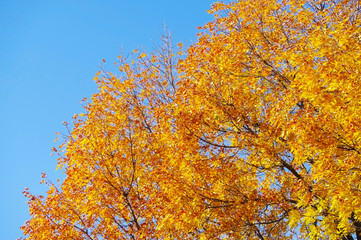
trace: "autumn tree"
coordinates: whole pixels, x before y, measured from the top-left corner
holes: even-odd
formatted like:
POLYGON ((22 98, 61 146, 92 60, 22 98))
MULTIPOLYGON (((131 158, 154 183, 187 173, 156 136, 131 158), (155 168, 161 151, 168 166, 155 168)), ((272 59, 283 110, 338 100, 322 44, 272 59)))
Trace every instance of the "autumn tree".
POLYGON ((120 56, 119 75, 103 72, 95 77, 100 90, 85 105, 86 113, 74 116, 74 126, 65 142, 59 147, 59 167, 65 170, 66 178, 60 185, 45 181, 50 186, 46 196, 37 196, 24 191, 28 198, 31 217, 22 228, 27 239, 346 239, 361 239, 361 120, 359 115, 361 108, 361 75, 360 3, 356 0, 301 0, 295 1, 242 0, 229 3, 215 3, 210 11, 215 19, 203 27, 197 42, 185 50, 174 48, 168 36, 163 37, 164 46, 152 54, 134 53, 137 59, 130 63, 120 56))

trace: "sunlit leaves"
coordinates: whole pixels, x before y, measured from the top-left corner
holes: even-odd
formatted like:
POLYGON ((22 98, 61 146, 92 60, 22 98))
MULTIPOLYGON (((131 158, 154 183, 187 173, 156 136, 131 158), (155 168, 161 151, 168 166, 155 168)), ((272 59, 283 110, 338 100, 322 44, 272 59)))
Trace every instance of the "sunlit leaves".
POLYGON ((359 7, 357 1, 237 1, 230 3, 215 3, 210 11, 216 19, 203 27, 197 42, 185 50, 180 43, 175 50, 168 35, 162 38, 164 45, 156 53, 146 54, 135 50, 130 60, 119 57, 119 74, 100 72, 94 77, 100 89, 85 106, 85 113, 74 117, 74 128, 63 145, 53 152, 59 154, 59 166, 64 167, 67 178, 60 186, 50 183, 47 197, 35 196, 26 191, 32 217, 22 228, 29 239, 54 239, 58 238, 89 239, 293 239, 343 239, 361 238, 360 161, 361 120, 359 116, 361 103, 360 72, 361 55, 359 7))

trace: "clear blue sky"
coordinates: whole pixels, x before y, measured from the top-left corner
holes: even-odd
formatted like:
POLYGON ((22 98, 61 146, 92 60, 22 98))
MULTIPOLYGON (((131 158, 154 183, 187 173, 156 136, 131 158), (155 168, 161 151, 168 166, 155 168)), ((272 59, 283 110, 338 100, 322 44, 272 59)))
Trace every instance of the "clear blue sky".
POLYGON ((15 239, 21 236, 20 226, 29 218, 26 200, 22 193, 25 187, 29 187, 32 193, 41 194, 47 189, 38 183, 41 181, 41 172, 46 172, 51 179, 62 178, 60 172, 56 172, 56 157, 50 157, 51 148, 57 145, 54 141, 56 132, 66 132, 61 122, 70 121, 73 115, 82 111, 80 101, 85 97, 89 97, 97 90, 92 78, 98 70, 101 59, 106 59, 108 65, 115 61, 123 48, 126 52, 143 47, 151 51, 152 41, 158 44, 164 21, 173 33, 174 41, 189 44, 196 41, 197 26, 201 26, 213 19, 207 12, 213 0, 184 0, 180 1, 164 0, 140 0, 136 1, 128 0, 50 0, 45 1, 31 0, 0 0, 0 108, 1 112, 0 125, 1 132, 0 147, 0 239, 15 239))

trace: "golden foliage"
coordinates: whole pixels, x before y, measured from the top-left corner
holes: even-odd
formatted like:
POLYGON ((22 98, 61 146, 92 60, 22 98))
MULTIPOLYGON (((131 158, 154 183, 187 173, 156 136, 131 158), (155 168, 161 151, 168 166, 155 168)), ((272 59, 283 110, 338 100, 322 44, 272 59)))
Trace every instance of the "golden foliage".
POLYGON ((184 51, 180 48, 173 52, 169 36, 164 37, 164 47, 152 54, 138 53, 136 61, 130 64, 120 57, 119 77, 109 73, 94 77, 100 89, 85 106, 86 114, 75 116, 73 129, 62 147, 63 153, 59 160, 59 167, 66 169, 66 180, 59 185, 49 183, 47 197, 35 196, 26 191, 29 202, 31 218, 22 228, 28 239, 298 239, 361 239, 361 159, 361 122, 360 115, 361 85, 359 72, 361 68, 360 7, 357 0, 261 1, 245 0, 228 3, 215 3, 210 11, 216 19, 203 27, 197 43, 184 51))

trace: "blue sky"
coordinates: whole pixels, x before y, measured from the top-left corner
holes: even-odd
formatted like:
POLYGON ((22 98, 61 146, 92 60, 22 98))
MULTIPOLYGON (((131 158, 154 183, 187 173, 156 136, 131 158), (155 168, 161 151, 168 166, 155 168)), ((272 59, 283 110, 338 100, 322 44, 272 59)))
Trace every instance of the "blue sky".
POLYGON ((74 114, 82 112, 81 101, 84 97, 88 98, 97 90, 92 78, 98 70, 101 59, 107 60, 107 66, 115 62, 122 49, 127 53, 136 48, 152 49, 152 42, 159 43, 164 21, 173 33, 174 42, 181 42, 187 45, 196 41, 197 26, 202 26, 213 18, 206 12, 214 1, 208 0, 197 1, 193 0, 174 1, 170 0, 139 1, 125 0, 60 0, 45 1, 33 0, 1 0, 0 5, 0 108, 1 112, 0 123, 1 134, 0 143, 0 219, 0 239, 15 239, 21 236, 20 226, 29 218, 26 200, 22 193, 25 187, 29 187, 32 193, 41 194, 47 189, 39 184, 42 172, 46 172, 50 179, 62 178, 61 172, 56 172, 56 157, 50 157, 51 148, 58 145, 54 141, 56 132, 67 132, 61 122, 70 121, 74 114))

